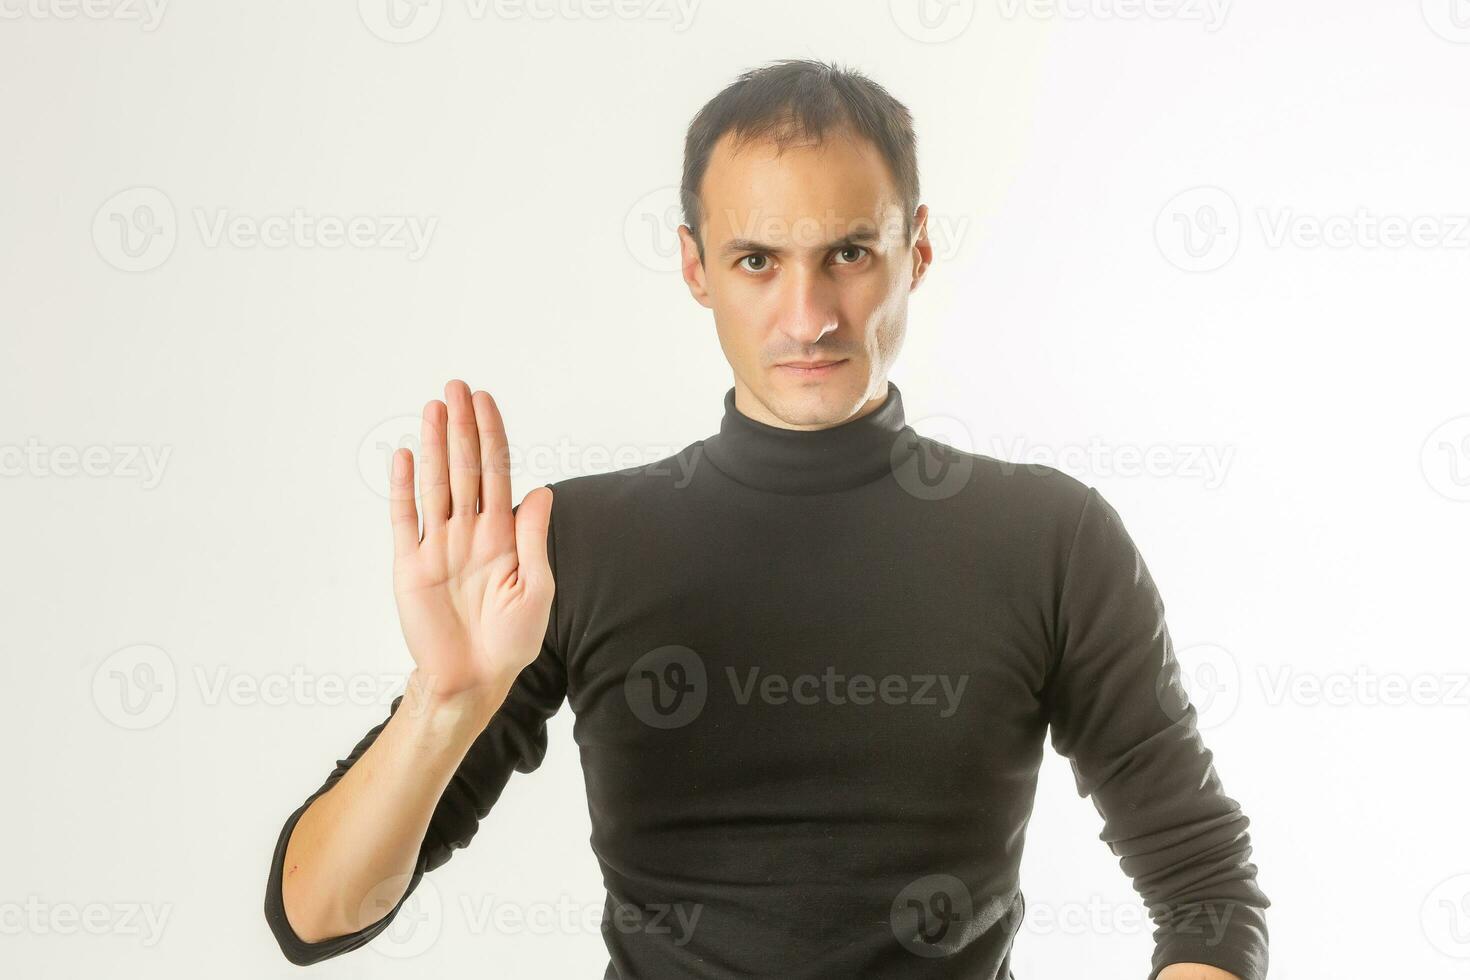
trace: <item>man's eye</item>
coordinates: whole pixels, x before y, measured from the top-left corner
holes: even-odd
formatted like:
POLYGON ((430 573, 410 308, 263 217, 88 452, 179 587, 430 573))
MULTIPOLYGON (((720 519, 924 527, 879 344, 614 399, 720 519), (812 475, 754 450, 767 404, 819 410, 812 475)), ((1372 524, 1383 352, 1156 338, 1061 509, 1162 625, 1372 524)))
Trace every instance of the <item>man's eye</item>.
POLYGON ((850 245, 841 249, 835 254, 840 256, 847 253, 857 253, 852 259, 846 262, 841 262, 838 264, 852 264, 861 259, 868 251, 864 246, 850 245))
POLYGON ((767 256, 757 253, 744 257, 740 262, 747 263, 755 261, 761 264, 757 267, 746 265, 747 271, 758 272, 763 271, 768 260, 767 256))

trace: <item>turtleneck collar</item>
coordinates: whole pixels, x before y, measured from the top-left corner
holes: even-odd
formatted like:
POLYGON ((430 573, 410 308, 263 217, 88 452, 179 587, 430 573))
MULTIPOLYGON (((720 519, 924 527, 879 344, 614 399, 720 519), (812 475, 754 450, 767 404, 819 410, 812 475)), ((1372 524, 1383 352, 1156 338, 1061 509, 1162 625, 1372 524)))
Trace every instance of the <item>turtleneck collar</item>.
POLYGON ((798 430, 769 425, 741 413, 736 407, 734 386, 724 396, 724 412, 718 434, 703 440, 705 457, 721 472, 737 482, 759 490, 787 494, 810 495, 850 489, 872 481, 891 471, 917 448, 917 433, 906 424, 901 394, 891 380, 883 403, 868 414, 824 429, 798 430))

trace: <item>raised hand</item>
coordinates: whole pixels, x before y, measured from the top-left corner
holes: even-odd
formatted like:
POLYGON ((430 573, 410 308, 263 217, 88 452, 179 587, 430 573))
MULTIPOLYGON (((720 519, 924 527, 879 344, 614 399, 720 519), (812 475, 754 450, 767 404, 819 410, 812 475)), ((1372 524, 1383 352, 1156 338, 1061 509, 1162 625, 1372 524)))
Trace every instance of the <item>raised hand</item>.
POLYGON ((499 409, 487 391, 471 392, 463 381, 446 384, 444 401, 430 401, 423 410, 418 478, 423 512, 422 531, 413 491, 415 459, 407 448, 394 452, 390 475, 390 504, 394 545, 394 593, 402 630, 417 668, 414 681, 420 693, 439 703, 483 701, 497 705, 519 672, 538 656, 547 627, 555 587, 546 546, 553 494, 547 486, 531 489, 513 513, 506 437, 499 409))

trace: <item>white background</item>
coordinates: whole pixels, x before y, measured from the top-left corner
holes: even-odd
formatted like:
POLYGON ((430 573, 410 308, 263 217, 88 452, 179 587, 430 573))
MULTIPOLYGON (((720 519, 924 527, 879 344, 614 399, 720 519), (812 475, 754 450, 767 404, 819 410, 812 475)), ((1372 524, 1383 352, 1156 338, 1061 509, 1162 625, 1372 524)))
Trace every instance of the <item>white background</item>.
MULTIPOLYGON (((719 2, 602 6, 426 1, 395 28, 385 2, 138 5, 0 0, 0 462, 4 784, 0 960, 9 976, 291 977, 260 912, 268 862, 281 823, 385 710, 409 664, 392 611, 382 449, 450 376, 493 391, 526 462, 514 477, 516 498, 540 483, 655 459, 715 431, 729 377, 711 323, 673 271, 683 130, 696 110, 740 71, 779 57, 820 57, 865 70, 914 110, 937 262, 911 303, 908 344, 892 376, 918 429, 1002 459, 1057 461, 1115 504, 1155 573, 1225 787, 1249 813, 1273 939, 1273 978, 1470 976, 1470 847, 1466 833, 1466 549, 1470 542, 1470 386, 1466 386, 1470 8, 1463 0, 1358 0, 933 2, 921 21, 917 2, 719 2), (214 232, 222 219, 245 231, 298 211, 314 223, 366 217, 364 242, 340 245, 305 231, 268 245, 214 232), (400 217, 431 231, 415 252, 393 228, 400 217)), ((401 921, 414 927, 314 969, 321 977, 600 977, 606 955, 595 922, 602 895, 568 711, 562 711, 542 770, 515 778, 471 847, 429 878, 401 921)), ((1022 873, 1030 911, 1016 949, 1018 979, 1144 977, 1151 945, 1146 921, 1065 764, 1049 753, 1022 873)))

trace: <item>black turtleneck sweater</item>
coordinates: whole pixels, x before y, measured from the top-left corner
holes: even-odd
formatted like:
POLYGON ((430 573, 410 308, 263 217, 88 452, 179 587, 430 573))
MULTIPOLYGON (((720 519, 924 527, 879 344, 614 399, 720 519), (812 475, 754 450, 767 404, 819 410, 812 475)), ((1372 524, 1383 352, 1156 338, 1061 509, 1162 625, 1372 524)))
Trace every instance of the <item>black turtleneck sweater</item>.
MULTIPOLYGON (((606 895, 603 931, 610 955, 606 979, 935 977, 1009 980, 1012 942, 1025 911, 1017 872, 1047 733, 1104 819, 1102 834, 1156 920, 1154 972, 1173 961, 1214 964, 1249 980, 1266 976, 1266 899, 1256 884, 1245 814, 1223 791, 1183 690, 1157 587, 1115 511, 1095 490, 1050 467, 1010 464, 921 437, 906 423, 899 390, 890 382, 884 404, 867 415, 821 431, 782 430, 740 414, 729 389, 719 432, 656 464, 557 482, 549 542, 558 591, 542 651, 472 747, 435 810, 408 890, 469 842, 515 770, 528 774, 544 759, 547 718, 570 703, 606 895)), ((265 914, 286 956, 305 965, 357 948, 382 931, 399 911, 356 933, 308 945, 292 934, 279 898, 284 850, 298 816, 353 764, 384 727, 372 728, 285 823, 272 859, 265 914)))

